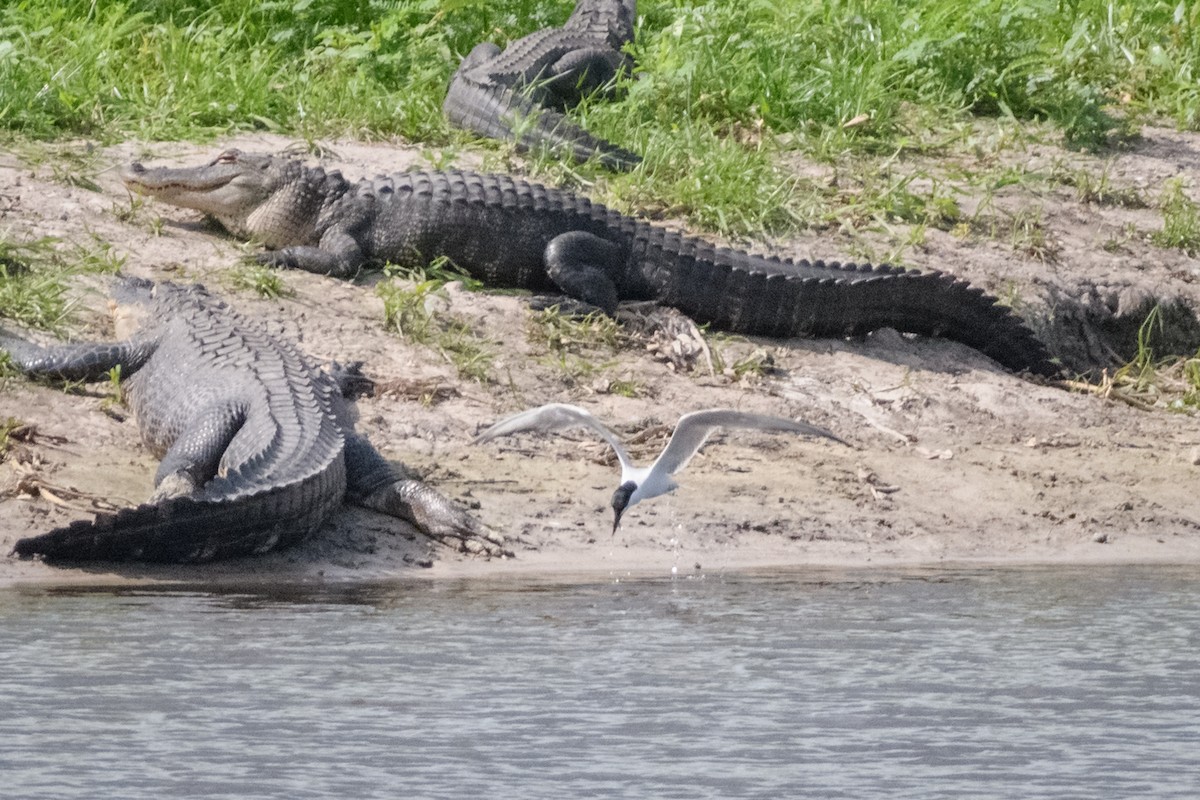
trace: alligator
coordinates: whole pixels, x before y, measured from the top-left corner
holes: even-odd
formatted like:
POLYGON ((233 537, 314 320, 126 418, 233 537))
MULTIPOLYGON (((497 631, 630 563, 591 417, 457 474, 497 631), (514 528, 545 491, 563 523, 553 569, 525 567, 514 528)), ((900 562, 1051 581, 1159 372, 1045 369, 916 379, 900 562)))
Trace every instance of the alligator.
POLYGON ((261 263, 346 277, 370 262, 422 267, 441 256, 489 285, 558 292, 614 315, 619 301, 648 300, 675 307, 699 322, 736 333, 773 337, 858 335, 883 326, 923 335, 942 335, 976 348, 1012 370, 1057 375, 1042 343, 1016 315, 979 289, 940 271, 921 272, 891 266, 785 259, 724 247, 613 211, 580 195, 507 176, 460 171, 406 171, 351 183, 340 174, 291 159, 228 150, 206 165, 192 168, 147 168, 136 162, 124 167, 121 174, 128 189, 210 215, 234 235, 256 240, 271 249, 257 256, 261 263))
POLYGON ((424 483, 393 467, 365 438, 354 432, 343 390, 357 370, 321 370, 291 343, 244 319, 202 288, 119 277, 112 286, 120 336, 132 325, 134 330, 117 343, 40 346, 9 333, 0 333, 0 349, 27 375, 70 381, 101 380, 118 367, 125 397, 136 417, 143 441, 162 458, 155 480, 155 489, 147 503, 18 540, 13 553, 24 558, 39 556, 50 562, 118 561, 197 563, 258 554, 295 544, 314 533, 345 501, 406 519, 427 536, 461 550, 492 555, 507 554, 501 539, 424 483))
POLYGON ((580 0, 563 27, 542 29, 515 41, 502 51, 492 42, 480 43, 465 57, 452 78, 442 109, 451 124, 490 138, 513 140, 520 149, 528 151, 543 148, 564 154, 581 162, 593 157, 611 170, 632 170, 641 160, 638 155, 590 134, 561 112, 594 92, 610 90, 616 76, 632 69, 629 58, 621 49, 634 38, 635 0, 580 0))

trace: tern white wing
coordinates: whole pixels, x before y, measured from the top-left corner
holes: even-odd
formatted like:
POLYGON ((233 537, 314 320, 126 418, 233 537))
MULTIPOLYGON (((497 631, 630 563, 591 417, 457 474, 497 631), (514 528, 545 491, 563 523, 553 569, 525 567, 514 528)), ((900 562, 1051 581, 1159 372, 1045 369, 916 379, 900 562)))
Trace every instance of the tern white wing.
POLYGON ((797 433, 827 438, 845 444, 843 440, 828 430, 806 423, 785 418, 737 411, 732 409, 708 409, 687 414, 681 417, 669 442, 652 467, 652 471, 664 475, 671 475, 682 469, 699 450, 714 430, 718 428, 736 428, 797 433))
POLYGON ((596 432, 612 446, 623 468, 628 469, 632 467, 629 455, 617 436, 586 410, 580 407, 568 404, 553 403, 541 406, 521 412, 501 420, 477 436, 472 443, 476 444, 492 440, 498 437, 524 431, 552 432, 575 427, 584 427, 596 432))

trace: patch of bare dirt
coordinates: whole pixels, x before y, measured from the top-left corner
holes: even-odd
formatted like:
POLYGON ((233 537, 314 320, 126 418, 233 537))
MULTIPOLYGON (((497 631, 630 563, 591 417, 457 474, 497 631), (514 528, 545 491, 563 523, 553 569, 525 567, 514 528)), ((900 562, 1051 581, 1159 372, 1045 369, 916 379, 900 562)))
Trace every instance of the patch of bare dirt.
MULTIPOLYGON (((1013 376, 964 345, 881 331, 863 340, 690 340, 685 332, 658 342, 636 335, 617 351, 600 344, 565 354, 549 351, 524 297, 450 289, 438 312, 465 319, 490 356, 486 383, 462 378, 446 354, 385 332, 376 274, 352 282, 299 273, 283 276, 293 296, 270 301, 229 287, 228 268, 248 250, 188 212, 152 204, 133 210, 113 168, 131 159, 193 165, 226 146, 277 152, 289 143, 277 136, 247 136, 212 146, 124 144, 87 155, 102 166, 96 192, 62 180, 72 163, 31 165, 19 155, 0 151, 0 228, 10 240, 56 237, 65 244, 107 242, 127 258, 125 272, 149 278, 204 282, 244 313, 294 337, 316 358, 363 362, 378 390, 357 402, 360 428, 390 457, 417 470, 512 540, 515 559, 480 561, 437 549, 394 520, 349 508, 309 544, 267 557, 195 568, 103 567, 70 571, 10 558, 0 560, 0 583, 153 580, 213 581, 373 579, 406 575, 694 573, 763 566, 936 564, 965 562, 1200 562, 1200 501, 1195 490, 1200 450, 1195 418, 1149 411, 1013 376), (832 429, 853 445, 747 433, 721 435, 683 472, 678 492, 632 508, 614 538, 608 501, 618 475, 604 449, 584 434, 560 438, 518 437, 476 447, 468 445, 475 432, 506 413, 552 400, 583 404, 632 440, 635 457, 652 458, 680 413, 719 405, 795 417, 832 429)), ((1155 226, 1146 209, 1085 205, 1066 188, 1050 197, 1005 197, 1013 209, 1036 201, 1056 249, 1050 262, 1005 245, 933 233, 908 261, 951 272, 997 294, 1017 294, 1026 313, 1052 334, 1055 303, 1071 297, 1073 314, 1092 296, 1099 319, 1142 297, 1176 298, 1189 309, 1200 308, 1200 261, 1121 233, 1155 226)), ((12 379, 0 386, 0 418, 16 417, 28 427, 0 466, 0 552, 18 539, 150 494, 155 462, 140 444, 134 420, 112 412, 101 391, 78 396, 12 379)), ((1153 130, 1109 167, 1113 180, 1153 190, 1169 177, 1195 176, 1200 136, 1153 130)), ((418 151, 397 145, 340 142, 327 162, 354 178, 418 163, 418 151)), ((103 278, 85 278, 74 289, 84 309, 80 338, 103 331, 103 278)), ((783 254, 846 259, 836 235, 776 243, 783 254)), ((1089 158, 1053 151, 1027 157, 1070 158, 1094 167, 1089 158)))

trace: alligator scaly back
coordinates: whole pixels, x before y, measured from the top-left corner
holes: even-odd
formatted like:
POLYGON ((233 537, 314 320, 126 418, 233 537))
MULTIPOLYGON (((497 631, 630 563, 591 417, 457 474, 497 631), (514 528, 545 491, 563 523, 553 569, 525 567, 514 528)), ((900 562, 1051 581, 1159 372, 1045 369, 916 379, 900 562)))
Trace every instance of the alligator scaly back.
POLYGON ((210 164, 192 169, 149 169, 135 162, 122 172, 129 188, 226 219, 236 207, 236 218, 226 226, 275 247, 258 258, 265 264, 347 276, 365 264, 389 262, 419 268, 442 256, 489 285, 560 292, 613 314, 619 301, 652 300, 674 307, 715 328, 766 337, 843 336, 889 326, 903 332, 945 336, 979 349, 1010 369, 1057 375, 1044 348, 1023 322, 994 298, 947 274, 878 266, 781 259, 720 246, 622 214, 578 194, 508 176, 467 171, 410 171, 344 184, 323 171, 287 159, 229 151, 210 164), (219 191, 209 190, 218 173, 226 178, 219 191))
POLYGON ((581 163, 593 158, 608 169, 626 171, 635 168, 642 160, 640 156, 592 134, 558 111, 541 107, 529 97, 501 84, 489 84, 472 81, 469 77, 456 74, 443 106, 445 115, 457 126, 488 138, 511 141, 523 152, 535 152, 541 149, 567 156, 581 163))
POLYGON ((862 335, 885 326, 908 333, 949 338, 977 349, 1010 369, 1050 376, 1059 373, 1044 346, 1019 317, 981 289, 939 271, 918 272, 892 266, 784 259, 748 254, 669 234, 661 238, 657 233, 649 237, 647 259, 661 275, 655 294, 657 301, 680 309, 697 321, 740 334, 785 338, 798 336, 835 337, 862 335))
POLYGON ((859 335, 885 326, 909 333, 948 337, 978 349, 1010 369, 1054 376, 1058 372, 1042 344, 1017 316, 984 291, 939 271, 920 272, 891 266, 786 259, 743 252, 628 217, 580 195, 502 175, 461 172, 414 171, 361 182, 355 192, 372 197, 378 221, 389 233, 374 241, 387 244, 386 259, 403 261, 406 252, 414 265, 444 255, 490 284, 542 289, 555 283, 569 295, 590 302, 612 313, 618 300, 655 300, 721 330, 776 338, 859 335), (439 219, 442 225, 418 224, 417 220, 439 219), (497 235, 503 235, 506 247, 494 247, 497 235))
POLYGON ((50 561, 107 560, 198 562, 258 553, 295 543, 315 531, 342 502, 346 489, 343 429, 334 408, 336 389, 294 346, 246 322, 200 288, 126 280, 114 293, 119 299, 141 303, 144 322, 134 337, 109 345, 72 345, 44 348, 7 337, 1 344, 25 373, 94 380, 119 365, 127 397, 146 443, 162 457, 151 502, 18 541, 14 552, 23 557, 39 555, 50 561))
POLYGON ((394 468, 366 439, 354 432, 342 387, 362 378, 355 368, 320 371, 294 344, 241 317, 202 289, 128 279, 116 282, 113 293, 120 306, 139 308, 142 325, 132 337, 110 344, 42 347, 0 332, 0 347, 28 374, 84 381, 101 379, 119 365, 126 397, 145 443, 162 457, 151 499, 147 503, 17 541, 14 552, 21 557, 39 556, 53 562, 105 560, 192 563, 259 554, 294 544, 316 531, 345 500, 408 521, 426 536, 463 552, 493 556, 511 555, 502 539, 426 484, 394 468))

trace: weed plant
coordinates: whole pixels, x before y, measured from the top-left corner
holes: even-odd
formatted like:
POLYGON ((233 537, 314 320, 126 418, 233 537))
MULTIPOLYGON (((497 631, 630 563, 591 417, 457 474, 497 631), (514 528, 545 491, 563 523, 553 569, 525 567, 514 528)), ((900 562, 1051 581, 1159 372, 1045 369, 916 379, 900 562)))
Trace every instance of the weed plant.
POLYGON ((490 346, 476 335, 468 323, 457 316, 434 309, 444 300, 442 289, 445 282, 435 277, 416 281, 390 280, 379 285, 377 292, 384 303, 385 326, 409 341, 429 347, 437 352, 456 369, 460 377, 484 383, 491 380, 490 368, 493 357, 490 346))
POLYGON ((1075 188, 1077 199, 1081 202, 1087 204, 1135 209, 1145 208, 1149 205, 1142 192, 1136 188, 1119 186, 1113 183, 1111 176, 1112 163, 1110 159, 1098 175, 1084 169, 1067 170, 1062 168, 1056 168, 1051 177, 1054 182, 1075 188))
POLYGON ((1174 179, 1167 184, 1160 206, 1163 217, 1163 228, 1151 234, 1151 240, 1160 246, 1180 249, 1192 256, 1200 251, 1200 207, 1188 198, 1184 191, 1182 179, 1174 179))
POLYGON ((0 316, 27 326, 62 333, 72 308, 67 298, 67 287, 70 276, 83 273, 114 274, 123 266, 125 259, 114 251, 111 245, 95 236, 90 244, 76 244, 63 248, 51 236, 31 241, 18 241, 6 232, 0 231, 0 316))
POLYGON ((294 292, 285 282, 280 270, 257 264, 240 264, 227 271, 226 275, 228 283, 234 290, 249 291, 265 299, 275 299, 292 296, 294 292))
MULTIPOLYGON (((589 313, 581 316, 565 313, 557 306, 551 306, 532 315, 527 326, 527 340, 546 350, 546 356, 540 359, 541 363, 554 369, 565 379, 572 383, 591 377, 616 365, 617 361, 611 358, 630 341, 619 321, 600 312, 589 313)), ((630 381, 620 386, 621 391, 637 391, 630 381)))
MULTIPOLYGON (((12 416, 0 420, 0 461, 5 460, 13 445, 15 433, 27 428, 24 422, 12 416)), ((3 366, 7 356, 0 353, 0 377, 4 376, 3 366)))
POLYGON ((563 313, 558 306, 551 306, 532 315, 528 329, 528 337, 530 341, 541 345, 551 352, 560 353, 578 353, 601 349, 616 353, 628 340, 620 323, 599 311, 586 314, 581 316, 563 313))
POLYGON ((51 239, 43 239, 24 243, 7 240, 0 233, 0 315, 27 326, 61 332, 68 313, 65 277, 51 239))
POLYGON ((1159 409, 1192 414, 1200 412, 1200 349, 1189 356, 1158 357, 1154 349, 1154 340, 1163 333, 1163 311, 1157 306, 1151 309, 1138 331, 1137 350, 1133 358, 1110 375, 1106 373, 1097 384, 1067 382, 1071 387, 1125 403, 1141 410, 1159 409))

